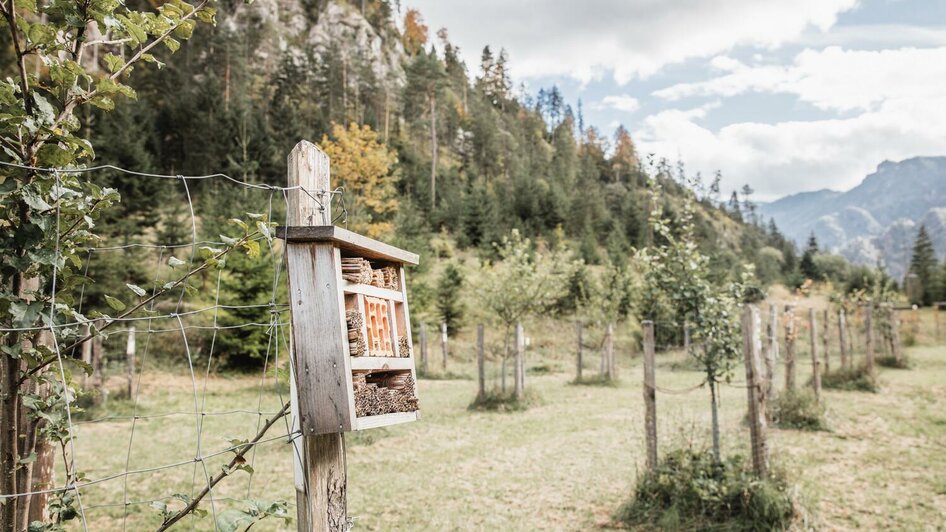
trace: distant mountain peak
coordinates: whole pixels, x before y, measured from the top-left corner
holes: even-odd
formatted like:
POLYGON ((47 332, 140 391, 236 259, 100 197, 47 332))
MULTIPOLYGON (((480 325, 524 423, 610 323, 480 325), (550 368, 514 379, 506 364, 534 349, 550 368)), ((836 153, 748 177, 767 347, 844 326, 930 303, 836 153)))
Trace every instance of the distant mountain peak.
POLYGON ((772 218, 788 237, 802 244, 813 231, 823 248, 840 253, 856 263, 881 260, 887 266, 888 272, 899 278, 905 273, 910 254, 904 250, 912 246, 913 234, 920 223, 928 223, 936 250, 941 257, 946 251, 946 156, 917 156, 900 161, 885 160, 857 186, 847 192, 841 192, 825 189, 794 194, 761 206, 760 211, 763 216, 772 218))

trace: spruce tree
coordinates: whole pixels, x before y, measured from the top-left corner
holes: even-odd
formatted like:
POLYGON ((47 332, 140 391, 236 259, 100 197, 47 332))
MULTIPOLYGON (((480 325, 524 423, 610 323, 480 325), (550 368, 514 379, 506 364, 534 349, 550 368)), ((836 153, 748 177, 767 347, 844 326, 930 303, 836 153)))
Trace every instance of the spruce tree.
POLYGON ((446 266, 439 279, 436 290, 436 305, 439 319, 444 322, 451 333, 457 332, 460 327, 464 313, 464 308, 459 295, 463 285, 462 271, 452 262, 446 266))
POLYGON ((821 273, 815 261, 815 256, 819 253, 819 248, 815 234, 812 232, 809 237, 807 245, 799 265, 799 271, 803 274, 805 278, 815 281, 821 280, 821 273))
POLYGON ((912 303, 926 305, 933 303, 935 288, 934 278, 937 262, 933 245, 925 225, 921 225, 914 243, 910 266, 909 273, 915 275, 917 286, 909 295, 912 303))

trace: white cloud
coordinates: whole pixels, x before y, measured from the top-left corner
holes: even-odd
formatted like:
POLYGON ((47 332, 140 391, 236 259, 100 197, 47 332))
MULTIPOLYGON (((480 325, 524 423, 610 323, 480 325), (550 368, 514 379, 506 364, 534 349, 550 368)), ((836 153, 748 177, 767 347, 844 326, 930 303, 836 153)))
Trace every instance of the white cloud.
POLYGON ((946 81, 946 47, 932 48, 905 48, 879 51, 847 50, 837 47, 830 47, 823 50, 806 50, 798 54, 790 66, 772 65, 749 66, 727 57, 715 57, 711 64, 727 74, 704 81, 678 84, 655 92, 657 96, 670 100, 691 96, 719 96, 730 97, 749 92, 780 93, 792 94, 821 109, 838 111, 869 110, 886 101, 894 99, 919 99, 936 98, 943 94, 943 85, 946 81))
POLYGON ((446 25, 454 42, 459 45, 469 65, 474 68, 484 45, 507 48, 512 60, 512 75, 519 78, 543 76, 569 76, 585 82, 611 74, 620 85, 653 74, 666 65, 718 54, 738 45, 772 48, 797 38, 811 27, 823 31, 834 25, 838 14, 854 7, 858 0, 587 0, 580 2, 557 0, 540 0, 512 2, 504 0, 482 0, 478 2, 434 0, 409 0, 408 5, 419 8, 432 30, 446 25))
POLYGON ((681 156, 691 172, 701 171, 706 176, 718 168, 723 171, 725 190, 734 189, 749 182, 764 200, 805 190, 825 188, 848 188, 857 184, 883 160, 899 160, 919 155, 937 155, 946 153, 946 94, 932 98, 920 99, 908 98, 887 100, 853 118, 804 121, 791 121, 768 124, 752 122, 736 123, 714 131, 697 123, 698 117, 685 111, 669 110, 647 117, 637 140, 642 151, 672 158, 681 156))
POLYGON ((635 98, 626 94, 620 95, 610 95, 606 96, 599 102, 595 106, 596 109, 614 109, 619 111, 631 113, 638 110, 640 106, 639 101, 635 98))

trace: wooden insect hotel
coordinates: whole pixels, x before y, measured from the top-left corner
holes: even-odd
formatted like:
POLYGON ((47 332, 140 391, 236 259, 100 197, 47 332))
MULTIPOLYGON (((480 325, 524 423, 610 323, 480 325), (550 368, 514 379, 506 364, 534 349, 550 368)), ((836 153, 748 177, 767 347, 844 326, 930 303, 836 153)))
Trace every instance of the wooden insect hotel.
MULTIPOLYGON (((289 226, 278 229, 278 236, 286 241, 294 358, 294 369, 300 429, 304 435, 330 434, 379 427, 416 420, 419 416, 416 389, 416 378, 404 268, 418 263, 417 255, 325 222, 324 213, 306 211, 303 196, 296 205, 290 204, 290 211, 296 213, 289 226)), ((317 210, 324 204, 310 201, 308 207, 317 210)))

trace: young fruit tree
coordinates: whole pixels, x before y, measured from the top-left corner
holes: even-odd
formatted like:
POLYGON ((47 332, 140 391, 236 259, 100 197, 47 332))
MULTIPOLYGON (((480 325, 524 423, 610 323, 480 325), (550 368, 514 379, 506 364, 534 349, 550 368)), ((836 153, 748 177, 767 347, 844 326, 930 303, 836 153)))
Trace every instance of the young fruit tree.
MULTIPOLYGON (((685 197, 679 216, 673 223, 664 217, 663 208, 655 207, 648 219, 658 245, 640 250, 637 257, 644 269, 643 308, 657 308, 661 306, 658 301, 647 301, 647 299, 661 300, 671 308, 676 324, 689 324, 693 346, 692 354, 702 366, 711 396, 713 453, 718 462, 720 457, 718 405, 718 386, 721 381, 728 381, 742 354, 738 306, 744 300, 751 273, 747 272, 738 279, 721 282, 716 280, 710 269, 710 259, 699 249, 695 234, 693 196, 689 192, 685 197)), ((650 187, 654 206, 662 205, 660 185, 652 180, 650 187)))
POLYGON ((564 269, 569 263, 564 252, 560 250, 541 252, 533 250, 531 240, 523 237, 517 230, 513 230, 509 236, 503 238, 502 243, 496 245, 498 261, 484 264, 481 274, 479 297, 485 308, 492 312, 504 328, 504 361, 509 355, 509 342, 512 331, 523 319, 546 310, 556 302, 563 289, 566 276, 564 269))
POLYGON ((0 81, 0 143, 5 159, 0 169, 0 278, 0 351, 0 495, 0 531, 58 529, 79 514, 77 489, 45 491, 36 487, 51 488, 52 444, 61 449, 65 471, 60 485, 75 487, 83 478, 68 455, 72 437, 70 407, 78 396, 71 372, 92 370, 70 354, 124 318, 141 315, 149 303, 172 291, 193 290, 188 281, 205 270, 218 266, 227 253, 238 248, 259 252, 256 236, 269 234, 271 225, 260 219, 241 222, 243 230, 222 249, 205 248, 190 263, 171 257, 179 275, 170 282, 147 289, 128 284, 127 293, 104 296, 116 316, 84 316, 77 309, 78 291, 87 282, 83 263, 88 248, 96 245, 95 219, 120 199, 116 190, 97 186, 80 170, 94 158, 93 146, 82 136, 84 107, 112 110, 118 97, 136 97, 127 81, 134 68, 145 62, 163 66, 154 55, 163 48, 175 52, 200 23, 213 23, 215 12, 210 0, 167 0, 153 10, 137 10, 148 5, 99 0, 45 2, 4 0, 0 6, 11 61, 0 81))

